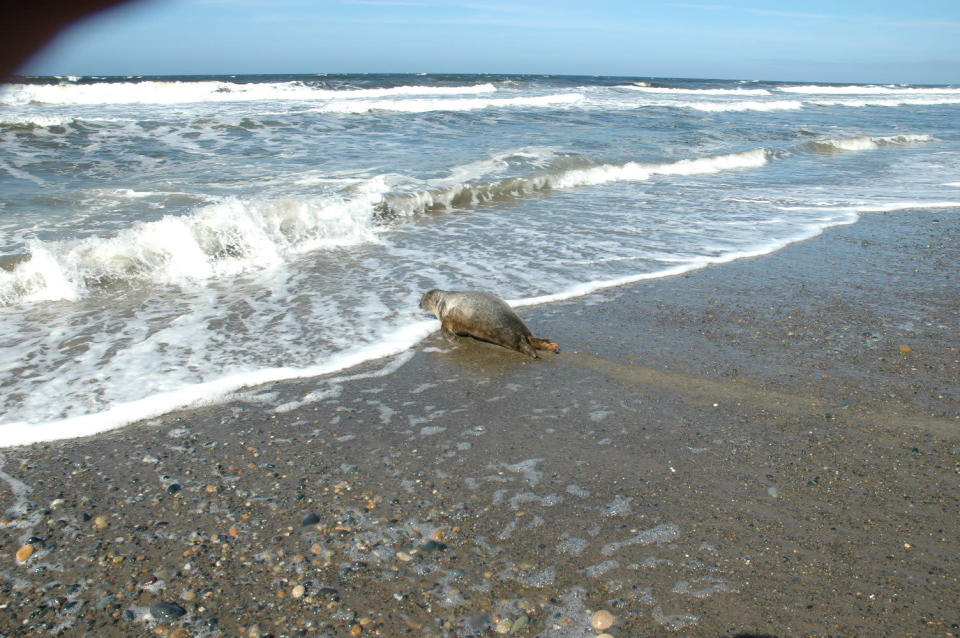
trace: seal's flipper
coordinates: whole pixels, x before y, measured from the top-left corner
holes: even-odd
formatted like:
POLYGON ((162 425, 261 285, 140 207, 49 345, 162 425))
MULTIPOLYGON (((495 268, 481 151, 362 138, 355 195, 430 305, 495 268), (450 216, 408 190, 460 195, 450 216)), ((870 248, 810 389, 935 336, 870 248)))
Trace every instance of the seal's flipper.
POLYGON ((540 350, 551 350, 557 353, 560 351, 558 345, 550 340, 531 336, 530 338, 530 342, 533 348, 540 350))

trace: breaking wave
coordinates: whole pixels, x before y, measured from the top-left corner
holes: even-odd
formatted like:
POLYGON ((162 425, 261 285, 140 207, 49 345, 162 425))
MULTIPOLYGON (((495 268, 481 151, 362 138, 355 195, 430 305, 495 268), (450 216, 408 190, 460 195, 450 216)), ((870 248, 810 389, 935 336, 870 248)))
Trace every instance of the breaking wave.
POLYGON ((497 92, 496 86, 489 83, 459 86, 401 86, 388 88, 346 89, 336 90, 305 82, 249 83, 236 83, 220 81, 140 81, 87 84, 68 83, 54 84, 13 84, 0 89, 0 104, 11 106, 33 104, 64 105, 122 104, 166 104, 212 102, 240 102, 274 100, 314 100, 371 99, 395 96, 426 96, 471 95, 497 92))
POLYGON ((520 107, 549 107, 579 103, 584 100, 584 95, 577 93, 558 94, 529 97, 503 98, 466 98, 444 99, 367 100, 334 101, 312 110, 325 113, 358 114, 383 111, 410 113, 421 113, 433 111, 468 111, 489 108, 520 107))
POLYGON ((660 87, 654 87, 641 84, 632 84, 628 85, 621 85, 616 88, 626 89, 655 94, 678 95, 711 95, 732 96, 761 95, 771 95, 771 92, 765 89, 691 89, 660 87))
POLYGON ((287 261, 290 255, 320 248, 337 248, 375 240, 375 229, 371 220, 372 206, 381 199, 385 187, 381 179, 374 179, 358 188, 351 199, 316 198, 304 200, 284 199, 264 201, 249 201, 233 198, 201 207, 189 215, 164 217, 156 221, 139 223, 109 238, 95 237, 72 241, 50 242, 33 241, 29 245, 29 257, 19 256, 8 259, 9 269, 0 270, 0 306, 43 301, 79 299, 98 287, 120 283, 147 282, 157 284, 180 285, 277 266, 287 261))
MULTIPOLYGON (((642 181, 657 177, 704 175, 723 171, 763 167, 778 154, 764 147, 738 152, 669 162, 602 163, 580 156, 561 156, 537 172, 524 176, 485 181, 469 179, 442 187, 403 191, 392 189, 384 175, 348 187, 340 195, 302 199, 245 200, 233 197, 202 206, 189 214, 136 224, 112 237, 94 237, 78 240, 29 243, 29 255, 8 256, 0 266, 0 306, 55 300, 76 300, 103 286, 141 282, 163 285, 187 285, 282 265, 293 255, 316 249, 331 249, 376 241, 384 223, 430 213, 474 208, 487 203, 547 195, 552 191, 627 181, 642 181)), ((804 145, 807 151, 824 153, 865 150, 932 141, 930 134, 818 140, 804 145)), ((472 171, 458 167, 465 177, 472 171)))
POLYGON ((913 87, 848 85, 842 86, 820 85, 804 85, 802 86, 780 86, 776 89, 781 92, 799 94, 822 95, 911 95, 916 96, 942 94, 949 94, 960 95, 960 88, 948 87, 913 87))
POLYGON ((826 153, 832 153, 848 151, 854 151, 873 150, 884 147, 926 143, 934 139, 931 135, 919 134, 909 135, 883 136, 877 137, 864 136, 836 139, 827 139, 809 142, 804 145, 805 149, 813 152, 826 153))
POLYGON ((189 215, 164 217, 156 221, 137 224, 109 238, 98 237, 58 242, 33 241, 29 246, 29 257, 18 256, 8 260, 7 268, 0 269, 0 306, 43 301, 80 299, 99 287, 122 283, 144 282, 163 285, 185 285, 285 264, 290 255, 375 241, 381 222, 432 212, 474 207, 484 203, 528 197, 556 190, 622 181, 645 180, 655 176, 682 176, 761 166, 768 162, 769 152, 763 148, 737 153, 665 163, 600 164, 585 158, 562 158, 539 174, 488 182, 460 183, 443 188, 402 193, 391 192, 383 175, 349 188, 347 194, 339 198, 248 200, 232 198, 201 207, 189 215))
POLYGON ((622 164, 598 164, 585 158, 568 157, 541 173, 523 177, 513 177, 499 181, 473 184, 459 184, 444 188, 386 195, 377 208, 378 217, 382 220, 433 212, 474 207, 486 203, 530 197, 554 190, 591 186, 620 181, 643 181, 655 176, 679 176, 714 173, 719 171, 762 166, 768 162, 770 151, 761 148, 742 152, 666 163, 649 163, 629 162, 622 164))

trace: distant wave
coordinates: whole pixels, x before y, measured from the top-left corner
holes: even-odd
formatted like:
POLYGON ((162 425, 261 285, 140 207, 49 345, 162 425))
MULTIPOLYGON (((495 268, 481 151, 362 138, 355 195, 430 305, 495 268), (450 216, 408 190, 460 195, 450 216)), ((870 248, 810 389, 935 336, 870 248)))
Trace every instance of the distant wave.
POLYGON ((686 102, 666 103, 662 105, 680 108, 688 108, 701 111, 710 112, 764 111, 798 110, 804 107, 803 102, 791 100, 776 100, 774 101, 744 101, 722 102, 686 102))
POLYGON ((802 86, 777 86, 777 91, 789 93, 819 95, 911 95, 960 94, 960 88, 918 87, 876 86, 851 85, 841 86, 817 85, 806 85, 802 86))
POLYGON ((368 99, 395 96, 418 96, 472 95, 496 92, 496 87, 489 83, 460 86, 421 86, 415 85, 384 88, 333 90, 301 82, 265 83, 237 83, 218 81, 142 81, 138 82, 105 82, 86 84, 65 83, 53 85, 33 84, 13 84, 0 89, 0 104, 9 105, 41 104, 58 105, 131 104, 165 104, 211 102, 235 102, 277 100, 293 100, 368 99))
POLYGON ((811 99, 805 102, 810 105, 821 106, 869 107, 928 106, 960 104, 960 94, 955 97, 896 97, 864 99, 851 98, 830 100, 826 99, 811 99))
POLYGON ((0 127, 17 128, 25 128, 40 127, 42 128, 60 126, 61 127, 66 126, 75 121, 74 117, 61 115, 50 115, 34 114, 28 115, 0 114, 0 127))
POLYGON ((832 153, 846 151, 853 151, 872 150, 887 146, 896 146, 925 143, 933 140, 933 136, 922 134, 908 135, 884 136, 877 137, 861 136, 849 138, 827 139, 808 142, 803 146, 810 151, 824 153, 832 153))
POLYGON ((717 95, 730 96, 761 95, 771 95, 771 92, 765 89, 689 89, 662 87, 653 87, 641 84, 633 84, 629 85, 620 85, 615 88, 635 90, 646 93, 677 95, 717 95))
POLYGON ((312 110, 325 113, 360 114, 379 111, 388 112, 420 113, 434 111, 468 111, 489 108, 530 107, 547 107, 579 103, 585 99, 581 93, 565 93, 550 95, 508 98, 460 98, 436 100, 426 99, 386 100, 365 100, 333 101, 312 110))

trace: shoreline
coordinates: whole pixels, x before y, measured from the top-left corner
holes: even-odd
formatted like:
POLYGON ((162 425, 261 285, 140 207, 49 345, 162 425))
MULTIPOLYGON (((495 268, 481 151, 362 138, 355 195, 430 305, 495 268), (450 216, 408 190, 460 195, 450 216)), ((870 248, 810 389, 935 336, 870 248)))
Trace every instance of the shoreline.
POLYGON ((915 636, 960 634, 954 601, 960 597, 955 529, 960 523, 960 373, 958 348, 960 221, 950 210, 863 214, 858 222, 767 254, 520 311, 534 332, 559 341, 563 353, 535 362, 487 344, 430 336, 394 373, 364 377, 384 362, 369 362, 331 379, 304 379, 254 388, 227 404, 184 410, 91 437, 0 449, 0 550, 8 557, 0 572, 0 634, 59 635, 434 635, 596 636, 591 614, 604 609, 615 617, 612 636, 837 635, 915 636), (13 555, 27 544, 35 551, 20 564, 13 555))
MULTIPOLYGON (((370 344, 359 349, 335 353, 327 361, 304 368, 264 368, 222 377, 112 406, 102 411, 43 422, 14 421, 0 425, 0 430, 5 434, 0 449, 94 436, 180 411, 228 403, 235 397, 267 384, 351 375, 353 370, 382 363, 390 370, 399 358, 421 346, 436 329, 430 330, 437 323, 432 320, 421 320, 395 329, 385 341, 370 344), (77 434, 47 438, 46 431, 55 426, 77 434)), ((834 228, 857 223, 862 215, 901 210, 902 204, 888 211, 854 213, 854 218, 819 228, 811 234, 783 240, 774 246, 712 258, 704 258, 699 262, 602 281, 595 281, 576 285, 564 292, 508 301, 514 309, 555 303, 576 302, 585 297, 649 281, 666 280, 741 260, 768 256, 795 244, 809 241, 834 228)), ((931 203, 930 208, 954 208, 958 205, 953 202, 931 203)))

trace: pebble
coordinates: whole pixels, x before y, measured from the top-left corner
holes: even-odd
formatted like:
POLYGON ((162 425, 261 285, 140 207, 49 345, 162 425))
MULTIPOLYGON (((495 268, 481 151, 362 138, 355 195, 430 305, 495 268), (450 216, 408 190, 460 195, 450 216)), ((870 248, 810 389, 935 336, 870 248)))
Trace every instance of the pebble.
POLYGON ((314 525, 320 522, 320 518, 318 514, 314 513, 309 513, 303 518, 302 525, 305 526, 314 525))
POLYGON ((611 634, 605 633, 595 636, 597 637, 595 638, 614 638, 611 634))
POLYGON ((305 593, 305 587, 302 585, 297 585, 292 588, 291 592, 291 596, 296 599, 299 599, 303 597, 305 593))
POLYGON ((17 550, 16 555, 16 560, 21 563, 26 562, 33 554, 35 550, 34 546, 31 544, 26 544, 17 550))
POLYGON ((396 553, 396 557, 400 560, 406 562, 412 560, 412 556, 405 552, 401 551, 396 553))
POLYGON ((601 631, 608 629, 613 625, 616 619, 611 613, 605 610, 601 610, 593 614, 591 621, 591 623, 594 629, 601 631))
POLYGON ((511 633, 518 633, 528 625, 529 621, 529 617, 525 614, 518 617, 512 624, 511 633))
POLYGON ((351 628, 350 633, 354 636, 359 636, 363 633, 363 629, 362 625, 358 624, 354 624, 351 628))
POLYGON ((512 622, 507 618, 501 620, 495 625, 494 629, 496 633, 501 634, 507 634, 511 631, 512 627, 512 622))
POLYGON ((94 526, 98 529, 103 529, 107 528, 109 524, 107 518, 101 515, 94 518, 94 526))
POLYGON ((327 587, 322 587, 316 591, 316 595, 318 598, 322 598, 334 600, 339 600, 339 592, 335 588, 327 587))
POLYGON ((166 622, 175 620, 186 614, 186 610, 176 603, 162 602, 158 602, 151 605, 149 610, 152 617, 159 622, 166 622))

